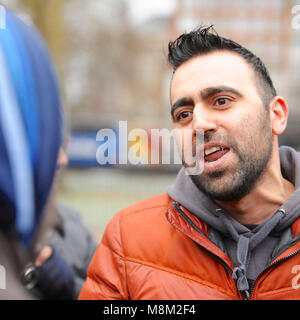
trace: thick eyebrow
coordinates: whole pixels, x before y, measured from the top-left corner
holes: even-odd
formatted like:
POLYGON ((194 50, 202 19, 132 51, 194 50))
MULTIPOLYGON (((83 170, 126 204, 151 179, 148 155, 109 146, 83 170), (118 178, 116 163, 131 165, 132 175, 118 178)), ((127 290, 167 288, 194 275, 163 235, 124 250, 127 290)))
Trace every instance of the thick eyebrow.
POLYGON ((215 87, 210 87, 203 89, 200 93, 200 95, 203 100, 208 98, 214 95, 222 92, 226 92, 231 93, 235 95, 240 98, 244 97, 243 96, 240 92, 235 89, 231 87, 225 86, 217 86, 215 87))
MULTIPOLYGON (((240 98, 242 98, 243 94, 231 87, 225 86, 217 86, 215 87, 210 87, 203 89, 200 93, 201 98, 204 100, 219 93, 224 92, 231 93, 235 95, 240 98)), ((176 109, 180 107, 189 105, 193 105, 193 99, 184 97, 179 99, 172 105, 171 110, 172 117, 176 109)))
POLYGON ((189 105, 193 105, 193 100, 189 98, 184 98, 186 97, 178 99, 172 106, 171 109, 171 115, 173 116, 174 113, 176 109, 180 107, 189 105))

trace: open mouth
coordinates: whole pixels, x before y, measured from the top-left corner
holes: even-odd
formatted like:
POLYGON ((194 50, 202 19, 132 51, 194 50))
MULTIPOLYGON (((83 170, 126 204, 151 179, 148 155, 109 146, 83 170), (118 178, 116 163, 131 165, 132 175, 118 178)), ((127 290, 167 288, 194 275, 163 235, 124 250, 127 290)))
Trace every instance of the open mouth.
POLYGON ((226 147, 220 146, 213 146, 209 148, 206 148, 204 151, 204 158, 205 162, 209 163, 214 162, 218 160, 224 156, 230 149, 226 147))

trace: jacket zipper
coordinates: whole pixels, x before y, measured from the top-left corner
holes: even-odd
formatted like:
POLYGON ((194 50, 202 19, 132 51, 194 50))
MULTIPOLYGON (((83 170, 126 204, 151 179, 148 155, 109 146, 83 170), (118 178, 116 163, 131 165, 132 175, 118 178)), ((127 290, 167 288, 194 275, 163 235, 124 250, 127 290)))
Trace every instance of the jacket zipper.
MULTIPOLYGON (((284 261, 300 252, 300 248, 295 251, 284 257, 266 266, 266 268, 261 272, 259 274, 256 278, 251 287, 250 290, 242 291, 240 291, 243 300, 251 300, 252 296, 257 280, 261 275, 264 272, 269 268, 275 265, 284 261)), ((174 201, 173 205, 179 214, 198 232, 209 240, 206 236, 191 220, 180 208, 174 201)), ((222 264, 230 273, 232 275, 233 271, 227 263, 226 263, 220 258, 199 244, 197 243, 202 248, 211 256, 222 264)))
POLYGON ((252 295, 257 281, 260 276, 268 269, 273 266, 286 260, 293 256, 294 256, 300 252, 300 247, 299 249, 280 259, 275 262, 271 263, 268 265, 266 267, 262 272, 260 272, 258 276, 257 276, 250 289, 246 294, 247 295, 247 299, 245 300, 250 300, 252 299, 252 295))
MULTIPOLYGON (((178 205, 174 202, 173 205, 177 211, 191 226, 203 236, 209 240, 210 241, 206 235, 200 230, 186 214, 182 211, 178 205)), ((217 260, 222 263, 223 267, 224 265, 228 271, 229 271, 232 275, 233 271, 229 265, 224 261, 216 255, 208 250, 204 247, 197 243, 202 248, 210 255, 214 257, 217 260)))
MULTIPOLYGON (((207 237, 192 221, 180 208, 175 202, 171 205, 173 205, 177 211, 193 228, 210 241, 207 237)), ((219 262, 228 270, 231 275, 233 274, 233 271, 229 265, 224 261, 216 255, 198 243, 196 242, 205 252, 219 262)), ((244 294, 242 291, 241 293, 242 297, 245 301, 246 300, 247 294, 244 294)))

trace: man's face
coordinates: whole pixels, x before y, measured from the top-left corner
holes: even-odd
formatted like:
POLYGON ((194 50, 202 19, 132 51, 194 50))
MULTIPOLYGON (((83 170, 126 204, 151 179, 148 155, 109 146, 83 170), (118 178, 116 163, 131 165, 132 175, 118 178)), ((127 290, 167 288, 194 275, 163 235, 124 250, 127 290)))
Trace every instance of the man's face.
MULTIPOLYGON (((226 51, 218 51, 209 54, 195 57, 187 61, 177 68, 172 80, 171 89, 171 97, 173 124, 174 129, 178 129, 182 132, 186 129, 191 129, 195 132, 200 129, 204 134, 204 165, 202 173, 198 175, 191 175, 192 180, 198 188, 216 200, 225 201, 237 200, 249 193, 264 170, 272 155, 272 134, 270 114, 265 108, 257 90, 254 73, 250 66, 239 55, 226 51)), ((196 145, 189 146, 194 150, 196 145)), ((184 156, 182 161, 186 167, 184 156)))

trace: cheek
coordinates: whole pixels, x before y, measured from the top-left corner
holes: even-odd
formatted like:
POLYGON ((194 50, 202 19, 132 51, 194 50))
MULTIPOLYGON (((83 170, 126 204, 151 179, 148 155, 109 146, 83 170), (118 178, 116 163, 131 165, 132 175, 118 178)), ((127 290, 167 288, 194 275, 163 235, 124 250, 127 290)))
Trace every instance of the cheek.
POLYGON ((193 131, 192 129, 184 128, 185 129, 174 128, 175 130, 173 131, 174 133, 175 140, 180 150, 181 150, 185 147, 186 148, 191 148, 193 144, 193 131))
POLYGON ((238 135, 237 137, 240 141, 240 145, 243 145, 246 150, 254 152, 264 149, 270 142, 272 135, 271 126, 271 122, 268 115, 264 111, 260 115, 253 117, 253 114, 244 114, 240 119, 239 123, 237 123, 237 129, 238 135))
POLYGON ((178 146, 183 146, 185 140, 186 142, 192 142, 193 131, 193 127, 192 122, 188 123, 189 124, 184 125, 181 123, 175 122, 174 121, 172 126, 173 128, 173 134, 175 138, 175 140, 178 146))

